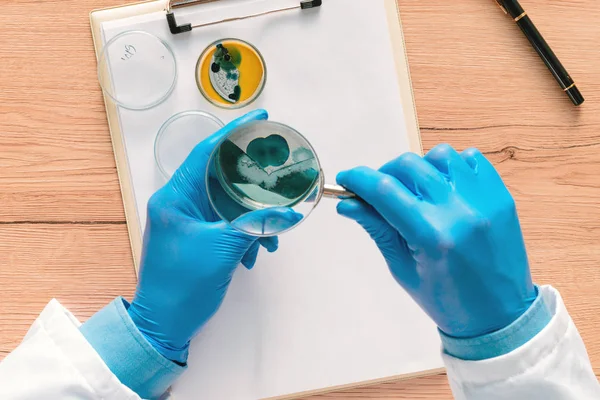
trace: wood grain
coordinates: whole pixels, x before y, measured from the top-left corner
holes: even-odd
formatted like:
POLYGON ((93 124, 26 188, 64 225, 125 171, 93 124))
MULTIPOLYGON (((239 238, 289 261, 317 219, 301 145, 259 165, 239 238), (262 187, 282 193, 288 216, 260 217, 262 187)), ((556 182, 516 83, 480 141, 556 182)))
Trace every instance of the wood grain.
MULTIPOLYGON (((443 141, 460 149, 477 146, 494 162, 516 197, 536 282, 558 286, 584 338, 596 372, 600 372, 600 183, 597 173, 600 161, 600 2, 593 0, 522 0, 523 5, 578 84, 587 101, 579 110, 573 107, 514 24, 491 1, 471 0, 399 0, 424 146, 426 150, 443 141)), ((3 28, 0 32, 0 278, 0 355, 4 356, 16 346, 32 321, 50 298, 56 297, 83 321, 117 294, 132 295, 135 283, 121 199, 101 93, 95 78, 95 61, 87 15, 92 9, 124 4, 124 0, 11 0, 2 6, 3 28)), ((317 396, 310 399, 451 399, 446 378, 442 375, 317 396)))
POLYGON ((0 327, 0 354, 4 356, 17 345, 31 324, 50 299, 56 298, 83 321, 98 310, 100 306, 120 295, 132 298, 135 282, 125 223, 117 225, 101 225, 73 224, 59 225, 37 224, 12 224, 0 225, 0 253, 2 257, 0 272, 2 287, 0 294, 0 313, 2 320, 0 327))

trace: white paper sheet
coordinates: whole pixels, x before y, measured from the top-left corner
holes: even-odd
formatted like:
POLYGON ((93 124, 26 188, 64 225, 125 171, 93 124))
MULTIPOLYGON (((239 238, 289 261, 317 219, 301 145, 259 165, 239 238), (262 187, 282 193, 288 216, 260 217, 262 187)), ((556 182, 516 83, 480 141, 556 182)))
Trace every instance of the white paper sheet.
MULTIPOLYGON (((304 134, 317 150, 329 181, 333 182, 338 171, 358 165, 378 166, 409 149, 384 4, 384 0, 326 0, 320 9, 277 13, 262 17, 219 24, 176 36, 170 34, 163 13, 103 23, 104 41, 125 30, 143 30, 162 38, 172 46, 178 63, 179 75, 175 90, 163 104, 146 111, 119 110, 120 119, 141 226, 145 224, 146 201, 164 182, 154 162, 153 149, 155 136, 163 122, 177 112, 192 109, 208 111, 227 122, 254 108, 267 108, 272 120, 286 123, 304 134), (230 37, 243 39, 255 45, 263 53, 269 74, 264 92, 252 105, 240 110, 222 110, 208 103, 197 89, 195 78, 196 60, 205 47, 216 40, 230 37)), ((274 255, 261 253, 258 265, 251 272, 240 268, 235 276, 223 306, 192 344, 188 371, 172 390, 177 399, 240 400, 264 398, 320 389, 440 368, 439 339, 434 325, 394 281, 376 247, 359 226, 336 215, 334 200, 323 200, 311 217, 296 230, 282 236, 280 250, 274 255)), ((219 2, 177 11, 178 22, 208 22, 297 4, 298 0, 223 0, 219 2)))

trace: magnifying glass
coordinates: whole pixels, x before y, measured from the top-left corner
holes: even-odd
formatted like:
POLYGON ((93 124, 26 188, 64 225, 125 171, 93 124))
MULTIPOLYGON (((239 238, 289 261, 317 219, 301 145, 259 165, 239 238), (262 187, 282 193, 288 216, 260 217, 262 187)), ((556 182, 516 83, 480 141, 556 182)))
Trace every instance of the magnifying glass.
POLYGON ((271 121, 254 121, 232 130, 216 147, 210 157, 206 174, 207 193, 212 207, 218 215, 236 229, 250 235, 260 237, 275 236, 295 228, 307 218, 323 197, 342 199, 356 197, 341 186, 326 184, 321 166, 315 150, 304 136, 289 126, 271 121))

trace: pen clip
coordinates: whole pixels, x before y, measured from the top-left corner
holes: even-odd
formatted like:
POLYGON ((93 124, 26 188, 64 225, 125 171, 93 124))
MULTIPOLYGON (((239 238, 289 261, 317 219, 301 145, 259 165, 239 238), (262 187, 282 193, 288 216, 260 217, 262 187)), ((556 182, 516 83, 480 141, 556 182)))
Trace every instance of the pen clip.
POLYGON ((501 0, 495 0, 495 1, 497 4, 505 14, 508 14, 508 12, 504 6, 501 0))

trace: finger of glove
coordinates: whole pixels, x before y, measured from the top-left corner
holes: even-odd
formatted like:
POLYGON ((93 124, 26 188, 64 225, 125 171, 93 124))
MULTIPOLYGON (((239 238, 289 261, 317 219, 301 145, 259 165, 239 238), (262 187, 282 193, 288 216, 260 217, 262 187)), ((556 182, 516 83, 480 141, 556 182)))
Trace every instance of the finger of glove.
POLYGON ((499 176, 498 172, 493 165, 478 149, 474 148, 470 148, 460 153, 461 157, 466 163, 475 173, 476 175, 483 174, 487 174, 493 172, 494 174, 499 176))
POLYGON ((209 223, 204 223, 203 228, 205 231, 204 236, 210 238, 210 244, 213 248, 213 252, 224 258, 222 264, 232 271, 235 270, 240 263, 252 265, 249 261, 252 261, 252 252, 249 251, 255 247, 259 246, 257 238, 251 235, 239 231, 235 229, 229 224, 223 221, 209 223), (250 256, 246 254, 250 252, 250 256))
POLYGON ((408 285, 413 285, 417 278, 416 273, 415 262, 407 246, 405 241, 398 233, 375 209, 359 200, 353 199, 348 199, 339 203, 337 207, 337 212, 341 215, 359 223, 375 242, 386 259, 390 269, 396 278, 403 286, 408 285))
POLYGON ((493 165, 478 149, 472 148, 462 151, 461 156, 478 177, 480 182, 482 182, 489 187, 500 188, 504 189, 500 192, 507 194, 512 197, 500 175, 493 165))
POLYGON ((341 172, 337 177, 337 182, 344 187, 353 192, 371 206, 406 239, 410 241, 416 238, 418 228, 422 219, 419 199, 398 180, 392 176, 366 167, 359 167, 348 171, 341 172))
POLYGON ((250 249, 246 252, 241 261, 242 265, 249 270, 253 269, 256 263, 257 258, 260 247, 258 240, 251 245, 250 249))
POLYGON ((432 165, 421 157, 413 153, 405 153, 399 157, 385 164, 379 171, 395 177, 401 182, 419 198, 424 198, 432 201, 446 199, 448 191, 448 183, 445 177, 432 165))
POLYGON ((260 245, 264 247, 269 253, 273 253, 277 251, 279 246, 279 240, 277 236, 274 236, 270 237, 263 237, 259 239, 259 241, 260 245))
POLYGON ((437 146, 425 155, 424 159, 430 163, 449 179, 455 181, 458 177, 463 176, 473 177, 473 171, 471 168, 454 148, 447 144, 442 144, 437 146))

